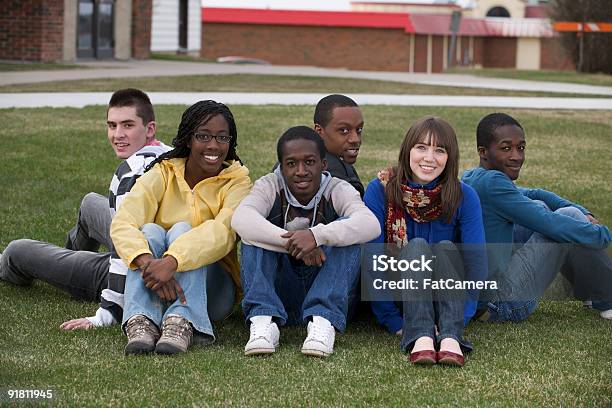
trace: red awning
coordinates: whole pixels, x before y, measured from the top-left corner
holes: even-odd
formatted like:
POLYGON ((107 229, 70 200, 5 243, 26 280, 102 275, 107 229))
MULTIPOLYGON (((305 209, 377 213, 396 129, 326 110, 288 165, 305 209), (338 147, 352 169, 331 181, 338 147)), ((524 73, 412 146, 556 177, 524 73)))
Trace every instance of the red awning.
MULTIPOLYGON (((341 12, 297 10, 242 9, 238 8, 202 8, 202 23, 209 23, 310 26, 401 29, 408 33, 413 33, 425 35, 450 35, 450 14, 391 13, 377 12, 341 12)), ((487 37, 552 37, 554 32, 549 21, 545 19, 539 19, 491 18, 462 18, 460 28, 459 35, 464 36, 487 37)))
POLYGON ((312 26, 349 27, 380 28, 402 29, 406 32, 414 32, 407 13, 352 12, 343 12, 292 10, 249 9, 227 8, 211 8, 203 7, 202 12, 202 22, 207 23, 261 24, 266 25, 289 25, 312 26))

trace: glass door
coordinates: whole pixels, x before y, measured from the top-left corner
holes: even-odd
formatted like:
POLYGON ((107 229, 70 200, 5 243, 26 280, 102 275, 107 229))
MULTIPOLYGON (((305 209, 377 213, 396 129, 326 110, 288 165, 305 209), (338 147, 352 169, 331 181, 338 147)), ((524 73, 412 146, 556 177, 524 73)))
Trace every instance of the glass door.
POLYGON ((180 0, 179 7, 179 50, 183 52, 187 52, 188 40, 188 0, 180 0))
POLYGON ((79 0, 78 5, 77 39, 77 57, 82 58, 94 58, 94 11, 95 5, 94 0, 79 0))
POLYGON ((97 15, 97 31, 96 54, 96 58, 113 58, 114 54, 114 35, 113 12, 113 0, 101 0, 98 2, 97 15))
POLYGON ((77 58, 112 58, 114 55, 114 27, 113 23, 114 11, 114 0, 79 0, 78 5, 77 40, 77 58))

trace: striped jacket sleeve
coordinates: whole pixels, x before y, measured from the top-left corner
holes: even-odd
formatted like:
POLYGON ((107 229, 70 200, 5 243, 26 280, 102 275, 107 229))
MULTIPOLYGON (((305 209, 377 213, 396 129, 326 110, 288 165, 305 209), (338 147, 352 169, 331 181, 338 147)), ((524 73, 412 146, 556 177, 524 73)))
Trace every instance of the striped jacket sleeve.
MULTIPOLYGON (((154 161, 158 156, 168 150, 166 145, 151 147, 145 147, 134 154, 120 164, 114 174, 110 185, 108 197, 111 217, 114 217, 123 200, 150 163, 154 161)), ((94 317, 88 319, 97 326, 106 326, 111 325, 122 320, 125 281, 128 268, 113 249, 111 254, 106 288, 102 290, 100 308, 94 317)))

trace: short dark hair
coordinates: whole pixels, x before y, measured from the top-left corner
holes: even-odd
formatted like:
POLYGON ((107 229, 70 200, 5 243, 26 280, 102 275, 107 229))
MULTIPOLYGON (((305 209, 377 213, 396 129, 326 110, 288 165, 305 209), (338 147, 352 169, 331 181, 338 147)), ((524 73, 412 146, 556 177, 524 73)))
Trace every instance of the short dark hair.
POLYGON ((502 113, 493 113, 482 118, 477 127, 477 147, 480 146, 488 148, 495 137, 495 132, 498 128, 509 125, 513 125, 519 127, 522 131, 523 128, 518 121, 509 115, 502 113))
POLYGON ((315 124, 325 127, 332 120, 332 111, 337 107, 359 107, 359 105, 352 99, 344 95, 338 94, 331 94, 321 99, 316 106, 313 120, 315 124))
POLYGON ((137 116, 140 117, 145 125, 152 121, 155 121, 154 109, 150 100, 146 93, 138 89, 132 88, 126 88, 115 91, 112 95, 107 108, 116 107, 118 108, 123 107, 135 107, 137 116))
POLYGON ((277 143, 277 156, 278 162, 282 165, 282 157, 284 145, 289 141, 298 140, 308 140, 315 143, 321 159, 324 159, 326 152, 325 146, 322 138, 311 128, 307 126, 297 126, 290 128, 282 134, 277 143))

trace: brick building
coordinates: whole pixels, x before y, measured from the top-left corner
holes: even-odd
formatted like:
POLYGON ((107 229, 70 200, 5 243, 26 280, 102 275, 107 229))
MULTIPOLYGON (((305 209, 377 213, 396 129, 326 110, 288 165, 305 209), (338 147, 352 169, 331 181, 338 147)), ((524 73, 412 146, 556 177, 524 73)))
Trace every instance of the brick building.
POLYGON ((440 7, 438 13, 427 13, 355 11, 340 12, 213 8, 202 8, 202 42, 201 57, 216 58, 227 56, 239 56, 265 60, 273 64, 296 65, 310 65, 365 70, 379 70, 417 72, 441 72, 451 65, 498 68, 541 69, 572 69, 571 64, 558 44, 548 20, 539 18, 514 18, 470 17, 462 18, 454 52, 449 53, 451 12, 457 6, 446 6, 447 10, 440 7))
POLYGON ((0 5, 0 59, 30 61, 68 61, 87 58, 148 59, 151 51, 200 53, 200 0, 9 0, 1 0, 0 5))
POLYGON ((74 60, 78 58, 115 58, 119 59, 140 58, 148 58, 150 54, 152 0, 124 0, 120 1, 106 0, 5 0, 0 2, 0 59, 31 61, 39 61, 74 60))

